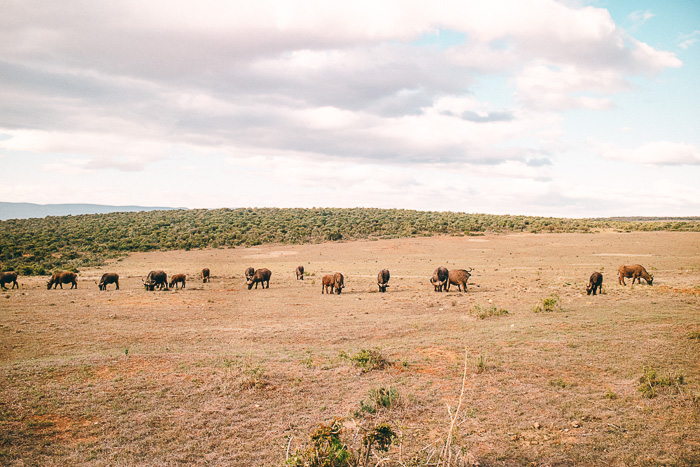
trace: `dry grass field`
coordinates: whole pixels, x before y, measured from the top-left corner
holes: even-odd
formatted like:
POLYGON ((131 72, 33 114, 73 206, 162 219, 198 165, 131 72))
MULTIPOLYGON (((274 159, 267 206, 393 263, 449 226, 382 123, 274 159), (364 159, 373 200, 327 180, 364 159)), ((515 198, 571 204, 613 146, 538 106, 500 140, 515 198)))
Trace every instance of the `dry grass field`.
POLYGON ((373 451, 370 465, 437 465, 451 426, 448 405, 455 418, 449 454, 452 465, 699 465, 700 453, 700 233, 622 233, 606 232, 591 234, 531 234, 423 238, 168 252, 136 253, 103 267, 81 271, 78 289, 46 290, 46 277, 20 277, 21 288, 0 294, 0 465, 117 465, 152 464, 283 465, 320 425, 343 418, 342 440, 356 453, 361 447, 362 434, 384 421, 399 435, 387 452, 373 451), (467 292, 436 293, 427 280, 439 264, 451 268, 474 268, 467 292), (140 281, 152 268, 189 275, 185 290, 146 292, 140 281), (638 263, 655 275, 654 285, 617 285, 617 266, 638 263), (242 273, 249 266, 272 269, 271 288, 247 290, 242 273), (347 287, 341 295, 321 295, 321 276, 336 271, 344 272, 347 287), (105 272, 119 272, 122 289, 100 292, 94 282, 105 272), (587 296, 584 288, 592 271, 604 274, 603 295, 587 296), (378 293, 375 274, 384 267, 392 272, 388 293, 378 293), (212 269, 212 282, 204 284, 197 277, 203 266, 212 269), (386 360, 382 366, 361 365, 368 354, 386 360), (297 282, 293 270, 301 263, 309 275, 297 282), (554 311, 534 312, 547 298, 554 311), (456 413, 463 382, 464 400, 456 413))

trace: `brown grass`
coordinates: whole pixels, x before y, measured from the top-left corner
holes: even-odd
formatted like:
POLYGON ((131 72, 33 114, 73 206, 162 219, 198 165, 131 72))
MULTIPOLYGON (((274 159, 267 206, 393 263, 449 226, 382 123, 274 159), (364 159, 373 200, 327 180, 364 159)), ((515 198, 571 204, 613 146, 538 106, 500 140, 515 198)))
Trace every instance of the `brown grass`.
POLYGON ((700 461, 700 340, 687 337, 700 325, 700 256, 700 234, 662 232, 491 236, 412 239, 177 252, 139 253, 100 269, 81 271, 78 290, 45 290, 45 278, 20 277, 21 289, 0 294, 0 464, 86 464, 100 465, 177 464, 279 465, 321 425, 343 417, 350 442, 361 443, 362 430, 386 422, 401 436, 383 457, 386 465, 436 465, 448 438, 453 463, 492 465, 697 465, 700 461), (427 281, 436 266, 475 268, 467 292, 435 293, 427 281), (186 272, 190 279, 185 290, 148 293, 141 288, 141 277, 156 267, 171 273, 186 272), (296 281, 293 269, 300 263, 315 277, 338 270, 345 274, 347 287, 341 295, 321 296, 319 283, 296 281), (654 368, 662 375, 684 374, 684 384, 647 399, 637 388, 646 368, 654 368), (357 415, 360 404, 377 388, 395 388, 402 401, 395 408, 357 415), (639 262, 655 275, 654 285, 618 286, 617 265, 639 262), (246 266, 269 267, 273 272, 270 289, 247 291, 242 274, 246 266), (354 356, 364 349, 379 352, 390 364, 368 372, 341 355, 354 356), (92 281, 108 270, 120 273, 121 291, 100 292, 92 281), (605 294, 587 297, 584 286, 593 270, 603 271, 605 294), (374 277, 382 267, 391 270, 391 286, 386 294, 375 293, 374 277), (556 293, 563 312, 534 313, 532 308, 556 293), (475 305, 488 303, 509 313, 480 320, 473 312, 475 305), (212 269, 212 282, 206 285, 193 279, 204 266, 212 269), (462 403, 453 424, 445 406, 455 414, 464 380, 462 403), (471 357, 464 379, 464 347, 471 357))

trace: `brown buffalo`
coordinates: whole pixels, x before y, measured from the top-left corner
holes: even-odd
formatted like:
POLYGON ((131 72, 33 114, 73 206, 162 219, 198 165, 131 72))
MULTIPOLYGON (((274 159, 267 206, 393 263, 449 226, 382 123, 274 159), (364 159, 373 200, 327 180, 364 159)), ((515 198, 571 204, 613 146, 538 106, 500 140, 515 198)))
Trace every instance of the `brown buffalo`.
POLYGON ((201 274, 203 283, 206 283, 210 281, 210 269, 208 268, 204 268, 201 274))
POLYGON ((299 280, 299 279, 303 280, 304 278, 304 266, 300 265, 301 266, 297 266, 295 273, 296 273, 296 279, 299 280))
POLYGON ((388 282, 390 278, 390 274, 389 270, 385 269, 382 269, 378 274, 377 278, 377 282, 379 289, 380 292, 386 292, 387 287, 389 287, 388 282))
POLYGON ((590 277, 588 285, 586 287, 587 295, 596 295, 596 289, 600 294, 602 291, 603 275, 599 272, 594 272, 590 277))
POLYGON ((175 287, 176 289, 179 282, 183 288, 185 288, 186 280, 186 275, 184 274, 178 274, 171 276, 170 287, 171 288, 175 287))
POLYGON ((334 275, 335 286, 336 292, 337 294, 341 294, 342 289, 345 287, 344 282, 344 277, 342 273, 338 272, 337 271, 334 275))
POLYGON ((323 276, 322 281, 322 295, 324 292, 332 294, 334 293, 340 294, 344 287, 344 278, 343 274, 337 272, 332 275, 327 275, 323 276))
POLYGON ((109 284, 116 284, 116 290, 119 290, 119 275, 115 273, 104 273, 97 285, 98 285, 99 290, 106 290, 106 286, 109 284))
POLYGON ((330 275, 324 275, 322 279, 322 294, 324 294, 324 289, 326 294, 327 293, 331 294, 334 292, 335 282, 334 276, 329 274, 330 275))
POLYGON ((250 278, 248 278, 246 282, 249 290, 255 285, 256 290, 260 282, 262 289, 269 288, 269 283, 271 275, 271 271, 265 267, 260 269, 256 270, 250 278))
POLYGON ((154 291, 156 287, 162 290, 168 290, 168 286, 167 275, 164 271, 160 270, 154 270, 150 271, 145 280, 142 280, 147 291, 154 291))
POLYGON ((54 289, 59 285, 63 289, 62 284, 66 284, 71 283, 71 289, 76 288, 77 290, 77 274, 73 272, 65 271, 61 271, 53 274, 49 280, 47 284, 47 289, 51 289, 52 285, 54 289))
POLYGON ((442 292, 444 287, 446 291, 446 287, 449 276, 449 272, 446 267, 440 266, 434 272, 429 282, 434 285, 434 290, 437 292, 442 292))
POLYGON ((469 270, 462 269, 458 269, 450 270, 448 274, 448 279, 446 287, 446 290, 449 291, 450 285, 457 285, 460 292, 467 292, 467 282, 470 277, 470 272, 473 270, 470 267, 469 270))
POLYGON ((12 271, 2 272, 0 275, 0 285, 4 291, 7 289, 5 284, 12 283, 12 290, 16 287, 19 288, 17 281, 18 276, 16 272, 12 271))
POLYGON ((635 280, 641 285, 641 278, 644 278, 649 285, 653 285, 654 275, 649 275, 643 266, 636 264, 634 265, 623 265, 618 268, 619 283, 624 286, 626 285, 624 278, 632 278, 632 283, 634 286, 635 280))
POLYGON ((255 270, 253 267, 249 267, 245 270, 244 275, 245 273, 246 282, 252 278, 255 272, 255 270))

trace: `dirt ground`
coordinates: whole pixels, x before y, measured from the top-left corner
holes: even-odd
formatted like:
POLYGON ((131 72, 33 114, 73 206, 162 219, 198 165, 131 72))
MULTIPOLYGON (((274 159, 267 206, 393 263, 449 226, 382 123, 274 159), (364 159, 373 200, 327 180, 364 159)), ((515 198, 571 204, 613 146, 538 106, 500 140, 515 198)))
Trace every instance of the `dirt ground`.
POLYGON ((373 453, 371 465, 434 465, 444 445, 464 380, 465 394, 451 442, 453 464, 512 465, 700 465, 700 239, 699 233, 648 232, 589 234, 529 234, 423 238, 132 254, 102 267, 80 271, 78 289, 46 290, 46 277, 20 277, 21 288, 0 293, 0 463, 9 465, 90 463, 97 465, 178 464, 278 465, 309 441, 309 435, 321 424, 342 416, 345 426, 344 441, 357 450, 363 431, 381 422, 388 422, 399 436, 387 453, 373 453), (467 292, 435 293, 428 281, 435 267, 473 268, 467 292), (151 269, 188 274, 186 289, 146 292, 140 282, 151 269), (653 285, 619 285, 616 274, 619 264, 642 264, 654 277, 653 285), (273 271, 269 289, 246 289, 243 272, 248 265, 273 271), (336 270, 344 273, 346 286, 341 295, 321 295, 321 277, 336 270), (361 368, 354 356, 371 349, 391 363, 380 369, 361 368), (650 382, 650 370, 672 382, 649 399, 638 388, 650 382), (370 391, 393 387, 398 397, 390 406, 372 405, 370 391), (120 274, 120 290, 99 291, 95 282, 106 271, 120 274), (603 295, 587 296, 584 287, 594 270, 604 274, 603 295), (388 293, 378 293, 376 274, 383 267, 391 271, 388 293), (554 312, 534 312, 547 298, 558 306, 554 312), (198 275, 203 267, 211 268, 212 282, 203 284, 198 275), (480 320, 478 312, 491 309, 508 312, 480 320), (295 266, 303 265, 308 273, 303 281, 295 280, 295 266), (467 378, 462 378, 466 354, 467 378))

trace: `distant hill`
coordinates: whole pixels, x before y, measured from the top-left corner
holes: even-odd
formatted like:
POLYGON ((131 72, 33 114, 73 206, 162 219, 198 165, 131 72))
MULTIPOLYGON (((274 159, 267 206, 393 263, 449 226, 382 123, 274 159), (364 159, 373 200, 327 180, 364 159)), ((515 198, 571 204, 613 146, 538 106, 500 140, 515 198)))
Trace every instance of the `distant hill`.
POLYGON ((45 204, 0 202, 0 220, 17 219, 41 218, 49 216, 60 216, 90 214, 99 214, 117 212, 133 212, 163 210, 181 209, 183 208, 163 207, 123 206, 102 205, 94 204, 45 204))

